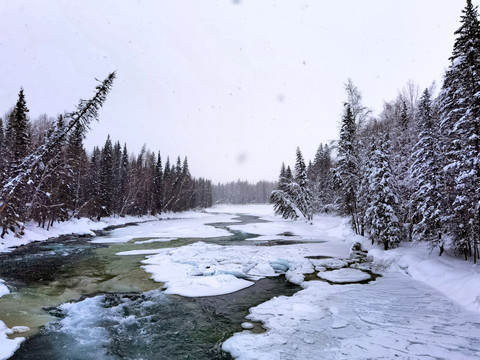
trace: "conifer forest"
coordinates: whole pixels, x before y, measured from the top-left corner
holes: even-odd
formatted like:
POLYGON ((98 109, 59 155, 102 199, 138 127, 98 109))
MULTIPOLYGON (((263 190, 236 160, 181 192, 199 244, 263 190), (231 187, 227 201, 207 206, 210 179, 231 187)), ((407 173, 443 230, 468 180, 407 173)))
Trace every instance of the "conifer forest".
POLYGON ((306 164, 301 151, 297 147, 295 168, 282 164, 277 188, 270 197, 276 212, 286 218, 303 218, 310 220, 314 213, 337 211, 351 219, 351 226, 356 234, 369 236, 372 241, 382 244, 385 249, 394 248, 403 240, 423 240, 442 254, 447 242, 451 242, 457 254, 478 262, 480 238, 480 27, 478 9, 468 0, 461 17, 461 25, 455 33, 456 38, 448 69, 438 95, 434 97, 435 85, 421 91, 411 82, 394 100, 385 102, 383 110, 378 116, 373 116, 362 102, 361 92, 350 79, 345 85, 346 94, 339 140, 331 144, 320 144, 313 161, 306 164))
POLYGON ((86 217, 94 219, 110 216, 157 214, 167 211, 177 212, 200 207, 212 206, 212 186, 210 181, 202 178, 196 179, 190 174, 187 157, 183 159, 162 159, 160 152, 155 153, 144 147, 138 155, 129 153, 127 144, 113 143, 109 136, 102 148, 96 147, 88 153, 84 148, 83 141, 91 121, 97 119, 97 112, 105 100, 116 76, 112 72, 97 88, 94 97, 86 101, 81 100, 75 112, 60 115, 55 119, 45 115, 33 121, 29 121, 27 100, 22 88, 18 95, 18 100, 13 109, 7 112, 4 119, 0 118, 0 177, 1 187, 0 220, 2 228, 2 237, 9 231, 22 234, 24 222, 34 220, 40 226, 48 229, 55 221, 65 221, 75 217, 86 217))

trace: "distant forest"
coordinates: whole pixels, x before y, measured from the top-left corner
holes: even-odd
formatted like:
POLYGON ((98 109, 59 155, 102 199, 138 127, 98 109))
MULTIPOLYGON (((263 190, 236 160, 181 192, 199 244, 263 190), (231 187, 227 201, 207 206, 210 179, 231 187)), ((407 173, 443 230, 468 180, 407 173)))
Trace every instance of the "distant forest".
POLYGON ((446 245, 452 246, 456 253, 477 261, 479 256, 480 230, 480 26, 477 8, 468 0, 461 16, 461 25, 457 31, 449 67, 444 76, 443 84, 437 97, 433 97, 435 86, 420 91, 411 83, 393 100, 385 103, 382 113, 376 117, 363 105, 360 91, 350 81, 345 85, 346 95, 339 139, 333 146, 320 145, 313 162, 307 166, 299 148, 293 170, 288 166, 282 165, 277 189, 272 193, 271 199, 277 213, 286 218, 303 218, 310 220, 314 213, 336 211, 350 218, 354 233, 368 236, 386 249, 396 247, 401 240, 423 240, 442 253, 446 245))
POLYGON ((186 157, 182 161, 179 156, 172 164, 167 156, 163 165, 160 152, 154 153, 144 147, 138 155, 130 154, 126 144, 115 143, 108 137, 102 148, 96 147, 88 154, 84 148, 83 141, 90 122, 97 117, 97 112, 103 103, 115 77, 113 72, 98 88, 95 96, 87 101, 81 100, 76 111, 53 118, 44 115, 31 122, 28 116, 28 108, 23 89, 19 91, 17 103, 0 121, 0 221, 2 229, 2 237, 10 230, 21 236, 25 221, 34 220, 39 226, 48 228, 56 221, 63 221, 76 217, 86 217, 97 219, 107 216, 158 214, 167 211, 177 212, 199 207, 208 207, 212 205, 212 185, 209 180, 192 178, 186 157))
POLYGON ((232 204, 265 203, 269 202, 271 192, 276 188, 276 182, 260 181, 254 184, 244 181, 238 180, 235 182, 231 182, 224 184, 219 183, 213 186, 213 203, 232 204))

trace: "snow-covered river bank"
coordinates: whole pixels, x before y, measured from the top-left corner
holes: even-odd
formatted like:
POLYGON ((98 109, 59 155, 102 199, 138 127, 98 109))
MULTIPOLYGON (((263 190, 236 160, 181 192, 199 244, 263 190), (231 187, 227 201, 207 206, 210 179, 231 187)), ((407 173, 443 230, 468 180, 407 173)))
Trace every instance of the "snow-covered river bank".
MULTIPOLYGON (((372 248, 373 261, 361 263, 348 259, 353 239, 343 219, 332 216, 318 216, 312 224, 282 220, 273 216, 270 205, 215 207, 204 213, 187 213, 179 218, 145 222, 134 226, 119 228, 91 239, 75 238, 37 244, 32 247, 1 255, 0 276, 11 293, 0 298, 0 333, 0 358, 8 358, 22 342, 13 359, 52 358, 86 359, 111 358, 187 358, 198 359, 229 358, 229 354, 242 359, 292 359, 321 358, 328 359, 435 358, 473 359, 480 357, 480 315, 471 302, 475 294, 462 296, 447 290, 438 279, 434 286, 450 297, 412 278, 455 263, 456 259, 442 259, 443 263, 430 265, 422 272, 407 260, 409 249, 397 252, 395 259, 372 248), (369 270, 382 273, 381 278, 372 277, 369 270), (7 338, 7 333, 16 332, 17 338, 7 338)), ((471 284, 480 279, 476 267, 470 265, 471 284)), ((438 260, 427 256, 414 258, 417 264, 438 260)), ((466 271, 465 264, 459 264, 458 271, 466 271)))

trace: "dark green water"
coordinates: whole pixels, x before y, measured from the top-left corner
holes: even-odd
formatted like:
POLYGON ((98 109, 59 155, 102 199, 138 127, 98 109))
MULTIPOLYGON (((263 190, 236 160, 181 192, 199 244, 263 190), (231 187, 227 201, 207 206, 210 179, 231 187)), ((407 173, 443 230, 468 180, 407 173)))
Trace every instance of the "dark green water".
MULTIPOLYGON (((12 294, 0 298, 0 318, 7 326, 26 325, 30 327, 29 337, 11 359, 230 359, 230 355, 221 351, 221 343, 235 332, 239 331, 249 308, 278 295, 291 295, 300 289, 279 277, 260 280, 250 287, 232 294, 211 297, 189 298, 164 294, 159 283, 153 282, 140 266, 144 256, 116 256, 117 252, 138 249, 182 246, 198 241, 233 245, 243 243, 250 234, 233 231, 231 236, 208 239, 180 239, 168 242, 137 245, 132 243, 106 245, 90 243, 89 238, 65 237, 46 242, 30 244, 11 253, 0 255, 0 276, 13 288, 12 294)), ((257 221, 253 216, 241 216, 241 222, 212 224, 217 227, 227 228, 231 225, 257 221)), ((257 324, 255 330, 261 329, 257 324)))

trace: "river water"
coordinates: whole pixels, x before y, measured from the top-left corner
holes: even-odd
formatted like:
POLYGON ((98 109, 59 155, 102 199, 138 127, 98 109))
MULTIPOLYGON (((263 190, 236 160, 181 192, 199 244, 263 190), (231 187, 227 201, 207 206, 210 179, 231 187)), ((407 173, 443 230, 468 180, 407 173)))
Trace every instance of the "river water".
MULTIPOLYGON (((11 359, 231 359, 230 355, 221 350, 221 343, 235 332, 241 331, 241 325, 250 308, 279 295, 291 295, 301 288, 287 282, 283 277, 266 278, 258 281, 252 287, 227 295, 198 298, 188 298, 164 294, 159 283, 154 282, 140 266, 145 256, 117 256, 117 252, 138 249, 184 246, 199 240, 217 244, 241 245, 250 234, 232 231, 232 236, 201 239, 185 238, 167 242, 137 245, 132 241, 120 244, 94 244, 89 237, 66 236, 45 242, 32 243, 7 254, 0 254, 0 277, 7 282, 13 291, 0 299, 0 318, 8 326, 25 325, 31 328, 30 333, 20 335, 29 337, 11 359)), ((228 229, 229 224, 236 225, 263 221, 254 216, 240 216, 235 223, 217 223, 212 226, 228 229)), ((262 331, 260 324, 255 324, 253 331, 262 331)), ((109 236, 107 231, 99 236, 109 236)))

